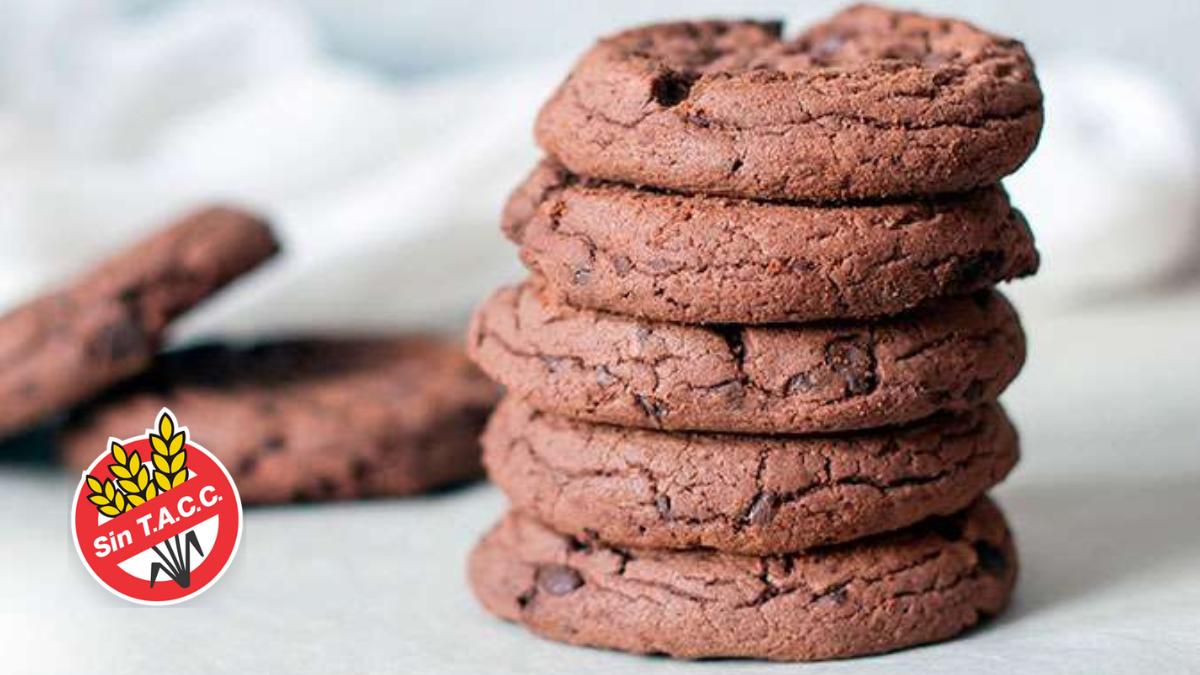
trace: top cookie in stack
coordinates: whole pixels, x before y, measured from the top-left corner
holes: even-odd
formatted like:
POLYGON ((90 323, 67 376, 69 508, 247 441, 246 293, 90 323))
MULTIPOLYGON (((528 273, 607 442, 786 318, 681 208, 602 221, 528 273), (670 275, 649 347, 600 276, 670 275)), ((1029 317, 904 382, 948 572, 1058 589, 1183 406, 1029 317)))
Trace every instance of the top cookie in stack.
POLYGON ((628 31, 600 41, 579 62, 542 111, 535 130, 541 146, 573 172, 595 178, 682 191, 751 198, 826 202, 960 192, 992 184, 1017 169, 1034 149, 1042 123, 1042 96, 1029 58, 1020 42, 986 33, 964 22, 858 5, 787 40, 781 37, 781 23, 711 21, 662 24, 628 31))
POLYGON ((549 637, 576 643, 687 657, 736 656, 801 660, 871 653, 949 637, 1002 608, 1016 578, 1016 556, 1002 515, 984 496, 1017 462, 1017 436, 995 401, 1024 365, 1024 337, 1016 313, 992 285, 1036 272, 1039 259, 1027 224, 998 182, 1031 154, 1040 132, 1043 99, 1022 44, 957 21, 859 6, 786 40, 778 23, 715 21, 652 25, 603 39, 581 59, 538 116, 536 137, 548 156, 511 196, 502 224, 532 275, 522 286, 498 290, 476 313, 468 343, 472 357, 510 393, 484 435, 485 463, 515 511, 472 554, 471 581, 487 608, 549 637))

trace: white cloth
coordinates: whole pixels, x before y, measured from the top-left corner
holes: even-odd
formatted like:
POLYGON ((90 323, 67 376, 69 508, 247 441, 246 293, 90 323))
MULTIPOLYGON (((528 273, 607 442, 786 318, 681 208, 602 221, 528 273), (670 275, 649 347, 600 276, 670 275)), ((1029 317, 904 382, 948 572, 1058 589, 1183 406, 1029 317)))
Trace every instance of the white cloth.
MULTIPOLYGON (((183 321, 181 335, 456 325, 491 287, 518 274, 516 258, 495 227, 504 197, 537 158, 530 131, 534 111, 569 64, 564 61, 533 68, 490 66, 418 83, 396 83, 324 53, 303 13, 274 3, 228 0, 174 5, 154 13, 126 16, 112 0, 83 3, 68 0, 12 0, 0 41, 0 307, 6 307, 160 224, 164 218, 209 199, 234 200, 272 215, 287 248, 282 259, 183 321)), ((1126 66, 1067 57, 1046 59, 1041 70, 1047 94, 1047 126, 1041 149, 1008 186, 1034 225, 1045 260, 1042 280, 1013 287, 1026 308, 1127 288, 1162 276, 1187 259, 1187 239, 1195 234, 1198 175, 1194 137, 1180 106, 1163 84, 1126 66)))
POLYGON ((1015 204, 1028 216, 1044 260, 1036 283, 1015 284, 1013 294, 1022 300, 1058 305, 1100 300, 1163 284, 1170 277, 1184 274, 1183 266, 1196 263, 1195 247, 1200 246, 1200 170, 1194 121, 1168 88, 1149 74, 1129 65, 1076 56, 1048 57, 1038 68, 1046 93, 1046 123, 1039 147, 1026 166, 1005 181, 1015 204))
POLYGON ((393 326, 440 326, 460 320, 487 289, 517 275, 518 263, 495 226, 506 193, 537 158, 529 133, 536 103, 560 73, 547 70, 480 70, 407 86, 386 82, 359 68, 321 56, 302 17, 271 5, 239 2, 187 5, 165 15, 118 21, 108 16, 82 16, 82 4, 63 5, 61 18, 45 29, 49 36, 70 28, 75 41, 49 40, 66 52, 10 55, 30 69, 6 80, 0 123, 0 302, 6 306, 153 228, 170 215, 212 198, 247 204, 272 216, 285 247, 282 259, 188 319, 183 332, 278 332, 297 329, 366 329, 393 326), (58 82, 55 93, 44 91, 43 82, 58 82))

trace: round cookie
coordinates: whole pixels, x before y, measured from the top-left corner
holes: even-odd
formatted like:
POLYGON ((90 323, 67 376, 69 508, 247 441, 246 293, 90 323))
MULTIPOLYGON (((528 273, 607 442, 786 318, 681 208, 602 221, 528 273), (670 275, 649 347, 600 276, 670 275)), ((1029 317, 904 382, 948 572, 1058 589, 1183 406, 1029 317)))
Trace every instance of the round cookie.
POLYGON ((933 298, 968 293, 1037 271, 1038 257, 1029 228, 997 184, 962 195, 902 202, 818 207, 694 195, 686 196, 643 190, 573 176, 553 162, 544 162, 511 197, 504 216, 504 231, 519 247, 526 266, 546 279, 550 292, 572 305, 659 320, 686 323, 783 323, 835 318, 865 318, 897 314, 933 298))
POLYGON ((538 116, 535 133, 541 146, 575 173, 620 182, 692 192, 772 199, 825 201, 959 192, 993 183, 1017 169, 1034 149, 1042 126, 1042 95, 1029 57, 1020 42, 987 33, 965 22, 858 5, 785 40, 778 22, 724 21, 666 23, 629 30, 601 40, 579 60, 538 116))
POLYGON ((809 433, 863 429, 908 422, 945 410, 962 410, 997 397, 1014 378, 1024 362, 1024 337, 1014 310, 993 290, 941 301, 886 320, 775 326, 691 326, 647 321, 545 302, 535 284, 498 290, 474 315, 467 343, 473 359, 493 378, 538 409, 578 419, 635 427, 752 433, 809 433))
POLYGON ((278 246, 267 225, 255 216, 231 208, 217 207, 199 211, 114 257, 60 291, 32 300, 0 318, 0 437, 22 430, 51 414, 61 412, 146 367, 158 351, 164 330, 173 319, 276 253, 278 246))
POLYGON ((193 438, 225 463, 247 504, 414 494, 481 475, 479 434, 500 392, 466 359, 459 344, 428 338, 381 338, 333 339, 277 342, 242 348, 207 346, 163 354, 150 370, 73 415, 59 441, 65 461, 73 469, 85 469, 106 447, 108 437, 127 438, 144 432, 164 405, 193 430, 193 438))
POLYGON ((582 422, 538 412, 517 399, 507 398, 493 416, 482 439, 488 476, 505 492, 514 508, 561 532, 620 546, 681 549, 708 548, 750 556, 800 551, 903 528, 928 517, 960 511, 1006 476, 1018 460, 1017 434, 997 404, 986 404, 962 413, 940 415, 910 426, 831 436, 755 436, 651 431, 582 422))
POLYGON ((1002 514, 986 497, 953 517, 935 519, 903 531, 803 554, 760 558, 708 551, 666 551, 650 549, 620 549, 559 534, 527 517, 511 514, 480 541, 469 560, 469 579, 484 608, 504 619, 518 622, 548 639, 638 653, 660 653, 679 658, 744 657, 785 661, 805 661, 872 654, 950 638, 1003 609, 1010 595, 1018 572, 1015 549, 1002 514))

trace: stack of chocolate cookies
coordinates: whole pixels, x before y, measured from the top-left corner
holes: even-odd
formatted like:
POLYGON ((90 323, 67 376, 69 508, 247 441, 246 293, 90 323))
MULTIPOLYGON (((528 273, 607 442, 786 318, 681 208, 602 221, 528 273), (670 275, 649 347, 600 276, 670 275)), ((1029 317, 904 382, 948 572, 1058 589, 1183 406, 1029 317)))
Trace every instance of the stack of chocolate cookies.
POLYGON ((778 24, 754 22, 671 23, 631 30, 602 40, 585 55, 539 114, 536 136, 549 156, 511 197, 503 225, 532 275, 522 285, 497 291, 477 312, 468 342, 472 357, 509 391, 484 434, 485 464, 513 509, 481 542, 470 557, 470 580, 486 608, 554 640, 685 658, 724 657, 807 660, 875 653, 951 637, 1005 606, 1016 578, 1016 554, 1003 515, 985 495, 1018 461, 1018 437, 996 400, 1024 364, 1024 335, 1013 308, 991 286, 1035 271, 1039 261, 1028 226, 998 183, 1033 152, 1042 123, 1042 96, 1023 45, 953 20, 858 6, 786 40, 778 24))

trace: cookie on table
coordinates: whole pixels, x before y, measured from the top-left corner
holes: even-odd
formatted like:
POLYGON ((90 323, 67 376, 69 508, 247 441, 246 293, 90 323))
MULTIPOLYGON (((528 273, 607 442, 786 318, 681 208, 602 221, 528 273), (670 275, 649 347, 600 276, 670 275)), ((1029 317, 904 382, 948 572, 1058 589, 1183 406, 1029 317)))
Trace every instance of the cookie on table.
POLYGON ((169 407, 182 425, 189 426, 194 440, 218 457, 231 473, 246 504, 413 494, 479 477, 481 470, 478 436, 500 392, 468 361, 457 343, 431 338, 381 338, 276 341, 248 347, 204 346, 163 354, 149 371, 74 414, 60 440, 64 460, 73 469, 84 469, 105 449, 108 437, 126 438, 144 433, 163 406, 169 407))
POLYGON ((49 415, 66 410, 111 385, 144 369, 159 350, 164 330, 172 320, 275 254, 279 248, 267 224, 256 216, 232 208, 218 207, 198 211, 116 256, 60 290, 27 302, 0 318, 0 437, 17 432, 49 415))
POLYGON ((766 436, 664 432, 575 421, 538 411, 511 397, 502 402, 483 436, 484 462, 491 479, 505 492, 514 510, 529 515, 557 531, 621 546, 680 549, 706 548, 748 555, 794 552, 900 529, 929 517, 960 511, 1003 479, 1016 464, 1019 453, 1016 432, 998 405, 986 404, 962 413, 939 415, 909 426, 830 436, 766 436))
POLYGON ((594 541, 562 535, 525 516, 511 514, 479 542, 469 561, 469 579, 484 608, 552 640, 639 653, 660 653, 679 658, 744 657, 785 661, 805 661, 872 654, 950 638, 1005 607, 1016 580, 1017 561, 1012 539, 1000 510, 985 497, 957 515, 930 520, 903 531, 803 554, 755 557, 715 552, 612 548, 594 541))
POLYGON ((944 410, 964 410, 997 397, 1015 377, 1025 360, 1024 336, 1014 309, 994 290, 940 301, 899 316, 868 322, 849 321, 777 326, 691 326, 642 320, 621 315, 577 309, 544 300, 536 281, 496 291, 476 312, 468 336, 468 351, 484 371, 534 408, 578 419, 634 427, 751 433, 809 433, 863 429, 910 422, 944 410))
POLYGON ((504 232, 519 245, 524 264, 545 278, 552 294, 576 306, 679 323, 777 323, 893 315, 935 298, 972 292, 1037 271, 1038 257, 1029 228, 1000 186, 993 185, 962 195, 898 202, 819 207, 643 190, 574 176, 549 160, 538 167, 510 199, 504 218, 504 232))
POLYGON ((733 196, 824 201, 958 192, 990 184, 1016 170, 1034 149, 1042 126, 1042 95, 1032 63, 1021 42, 982 31, 966 22, 859 5, 786 39, 778 22, 718 21, 666 23, 629 30, 601 40, 582 57, 539 115, 535 132, 540 145, 576 173, 631 184, 733 196))

